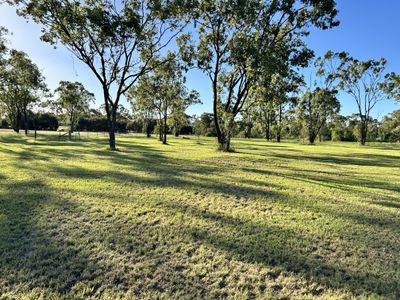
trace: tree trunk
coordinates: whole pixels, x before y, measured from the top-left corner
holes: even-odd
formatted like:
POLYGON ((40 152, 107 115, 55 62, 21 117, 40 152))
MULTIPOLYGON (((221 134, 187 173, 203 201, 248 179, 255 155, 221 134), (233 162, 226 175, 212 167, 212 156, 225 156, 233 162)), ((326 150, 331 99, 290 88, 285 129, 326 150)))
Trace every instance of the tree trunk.
POLYGON ((163 141, 163 124, 162 119, 160 116, 159 123, 159 141, 163 141))
POLYGON ((164 117, 163 130, 163 138, 162 142, 165 146, 167 143, 167 116, 164 117))
POLYGON ((72 140, 73 126, 73 121, 71 116, 70 119, 70 128, 68 134, 68 139, 71 140, 72 140))
POLYGON ((279 144, 281 141, 281 134, 280 129, 278 129, 276 139, 276 140, 279 144))
POLYGON ((266 140, 269 141, 271 140, 270 123, 270 118, 268 115, 267 119, 266 130, 266 140))
POLYGON ((110 107, 110 96, 107 87, 103 86, 103 92, 104 98, 107 117, 107 123, 109 134, 109 146, 110 150, 115 151, 116 149, 115 131, 116 123, 116 115, 118 106, 117 105, 118 102, 114 105, 110 107))
POLYGON ((29 129, 28 118, 27 113, 25 110, 23 114, 24 128, 25 134, 27 137, 29 129))
POLYGON ((229 120, 227 125, 223 127, 223 130, 221 130, 221 135, 218 139, 219 147, 217 148, 221 151, 226 152, 231 152, 232 150, 230 146, 231 138, 231 136, 234 124, 233 120, 229 120))
POLYGON ((265 131, 266 136, 266 140, 269 141, 271 140, 271 129, 272 117, 270 111, 266 111, 266 133, 265 131))
POLYGON ((278 116, 278 123, 276 136, 276 140, 279 144, 281 141, 281 132, 282 116, 282 107, 280 104, 278 111, 279 109, 278 116))
POLYGON ((17 109, 17 112, 13 121, 13 130, 17 133, 19 133, 20 129, 20 114, 21 116, 19 109, 17 109))
POLYGON ((115 151, 116 149, 115 133, 116 121, 116 112, 117 108, 115 106, 115 108, 113 107, 111 112, 111 116, 108 117, 109 138, 109 144, 110 150, 115 151))
POLYGON ((368 125, 366 120, 361 120, 360 137, 360 144, 364 146, 366 144, 368 131, 368 125))
POLYGON ((179 137, 180 132, 179 127, 177 122, 175 122, 174 127, 174 135, 175 137, 179 137))
POLYGON ((224 132, 222 132, 221 138, 218 140, 219 144, 219 150, 225 152, 229 152, 231 151, 230 146, 230 135, 229 135, 224 132))
POLYGON ((150 138, 151 137, 150 122, 147 120, 145 123, 146 128, 146 132, 147 138, 150 138))
POLYGON ((310 128, 309 131, 309 142, 310 144, 314 144, 316 138, 316 134, 314 129, 312 128, 310 128))

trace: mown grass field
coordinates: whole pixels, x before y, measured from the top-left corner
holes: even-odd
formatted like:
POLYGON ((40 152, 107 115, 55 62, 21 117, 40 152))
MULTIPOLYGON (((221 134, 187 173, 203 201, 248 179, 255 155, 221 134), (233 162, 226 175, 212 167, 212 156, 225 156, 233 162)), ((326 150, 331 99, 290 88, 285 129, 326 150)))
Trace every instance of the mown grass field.
POLYGON ((294 298, 347 299, 351 298, 400 299, 400 145, 371 145, 364 147, 348 143, 309 145, 294 143, 269 143, 259 140, 234 140, 235 153, 218 153, 213 139, 170 139, 170 144, 164 147, 154 138, 149 139, 139 136, 118 136, 118 152, 108 152, 106 136, 83 136, 81 141, 60 141, 54 136, 39 136, 38 141, 13 134, 0 134, 0 299, 89 299, 163 299, 224 298, 245 299, 294 298))

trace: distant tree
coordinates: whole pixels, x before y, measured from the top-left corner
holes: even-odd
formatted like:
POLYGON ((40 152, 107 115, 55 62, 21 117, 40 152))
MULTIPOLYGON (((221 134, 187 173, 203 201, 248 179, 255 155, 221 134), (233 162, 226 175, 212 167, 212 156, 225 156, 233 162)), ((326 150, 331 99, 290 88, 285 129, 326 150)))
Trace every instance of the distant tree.
POLYGON ((30 119, 30 128, 34 128, 36 130, 49 130, 54 131, 58 129, 59 125, 58 119, 57 118, 54 114, 46 113, 34 113, 30 114, 32 115, 30 119))
POLYGON ((137 86, 131 89, 128 98, 130 102, 144 110, 151 112, 155 112, 158 116, 160 132, 160 139, 165 145, 167 142, 168 118, 174 109, 177 113, 182 111, 191 104, 199 102, 198 93, 194 91, 189 92, 185 86, 185 78, 183 77, 181 69, 173 54, 169 53, 166 57, 170 57, 169 61, 160 66, 150 74, 141 77, 137 86))
POLYGON ((327 120, 332 117, 339 112, 340 104, 336 96, 336 91, 332 90, 324 89, 317 87, 315 90, 306 92, 301 96, 298 108, 299 116, 302 121, 303 121, 308 132, 308 139, 310 144, 314 144, 315 140, 320 132, 321 128, 325 125, 327 120))
POLYGON ((80 60, 87 65, 101 84, 104 98, 109 136, 109 144, 111 151, 116 149, 115 136, 118 106, 123 95, 144 75, 150 72, 165 61, 159 59, 159 64, 151 63, 160 53, 181 31, 185 25, 181 17, 186 8, 185 1, 150 0, 100 1, 85 0, 81 1, 55 0, 6 0, 9 4, 17 6, 19 14, 34 21, 42 26, 42 40, 53 45, 60 43, 64 45, 80 60))
POLYGON ((354 130, 354 122, 351 121, 351 118, 340 115, 335 115, 331 121, 329 125, 331 125, 329 127, 331 131, 331 139, 334 141, 349 141, 353 142, 357 140, 357 139, 353 132, 354 130))
POLYGON ((94 102, 94 95, 86 90, 82 84, 78 82, 60 81, 59 85, 55 91, 58 95, 58 99, 54 103, 56 110, 64 116, 68 121, 70 129, 69 130, 69 139, 71 139, 71 135, 74 131, 78 121, 79 117, 89 110, 89 106, 91 102, 94 102))
POLYGON ((335 53, 329 51, 319 61, 319 74, 325 75, 328 81, 335 81, 338 87, 353 97, 356 103, 359 117, 360 118, 359 139, 361 145, 366 145, 368 133, 371 117, 371 113, 377 103, 387 99, 387 93, 393 93, 394 89, 385 88, 385 79, 390 75, 384 75, 385 68, 387 63, 385 59, 361 61, 352 57, 347 52, 335 53))
POLYGON ((392 142, 396 142, 400 141, 400 110, 395 110, 390 114, 384 117, 382 122, 381 131, 382 137, 384 141, 392 142))
POLYGON ((279 142, 281 141, 282 131, 284 125, 283 122, 283 117, 287 106, 292 106, 297 102, 297 98, 293 96, 298 90, 303 83, 303 78, 298 74, 292 70, 289 69, 285 74, 285 77, 283 77, 279 74, 274 74, 269 82, 269 85, 265 91, 266 95, 266 101, 269 102, 269 107, 275 110, 273 113, 276 126, 276 141, 279 142))
POLYGON ((0 91, 0 100, 3 104, 3 106, 7 112, 7 115, 15 131, 19 132, 20 125, 22 120, 26 134, 28 134, 29 126, 28 113, 33 104, 39 102, 41 98, 48 91, 43 77, 39 69, 29 58, 26 53, 19 51, 11 50, 9 56, 4 61, 2 75, 2 83, 0 91))
POLYGON ((199 92, 193 90, 189 92, 184 92, 185 95, 181 95, 184 97, 179 97, 172 103, 172 107, 170 115, 170 121, 175 137, 179 136, 180 130, 183 125, 188 123, 188 117, 186 114, 186 110, 192 105, 201 104, 199 92))
POLYGON ((216 137, 217 135, 215 126, 214 121, 213 115, 214 114, 205 112, 201 114, 198 120, 201 123, 196 127, 200 130, 201 128, 201 135, 208 136, 216 137))

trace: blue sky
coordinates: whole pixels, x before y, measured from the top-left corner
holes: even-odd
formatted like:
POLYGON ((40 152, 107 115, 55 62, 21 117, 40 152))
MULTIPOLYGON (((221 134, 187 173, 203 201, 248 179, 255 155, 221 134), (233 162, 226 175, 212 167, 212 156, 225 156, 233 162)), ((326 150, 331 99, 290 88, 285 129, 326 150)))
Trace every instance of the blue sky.
MULTIPOLYGON (((384 57, 388 60, 387 72, 392 71, 400 73, 400 53, 399 48, 400 44, 397 38, 400 31, 400 19, 398 15, 400 11, 400 0, 338 0, 339 18, 342 24, 334 29, 326 31, 312 30, 311 35, 306 40, 307 44, 318 55, 323 55, 327 50, 340 51, 347 51, 353 56, 360 59, 366 59, 384 57)), ((102 105, 102 99, 100 85, 86 66, 73 57, 71 53, 61 46, 56 49, 40 40, 40 28, 32 22, 28 23, 23 19, 17 16, 14 9, 5 5, 0 5, 0 25, 8 28, 14 34, 9 39, 13 48, 27 52, 30 57, 41 69, 50 88, 54 89, 60 80, 81 81, 87 89, 95 94, 97 99, 96 106, 102 105)), ((199 71, 191 71, 187 76, 187 84, 189 88, 194 88, 200 92, 203 104, 194 106, 189 109, 188 114, 199 114, 204 111, 210 112, 212 108, 210 83, 207 77, 199 71)), ((379 103, 372 115, 379 118, 396 109, 400 109, 400 104, 390 100, 379 103)), ((354 100, 342 92, 339 97, 342 105, 341 113, 347 115, 357 111, 354 100)), ((309 71, 305 70, 304 74, 308 76, 309 71)))

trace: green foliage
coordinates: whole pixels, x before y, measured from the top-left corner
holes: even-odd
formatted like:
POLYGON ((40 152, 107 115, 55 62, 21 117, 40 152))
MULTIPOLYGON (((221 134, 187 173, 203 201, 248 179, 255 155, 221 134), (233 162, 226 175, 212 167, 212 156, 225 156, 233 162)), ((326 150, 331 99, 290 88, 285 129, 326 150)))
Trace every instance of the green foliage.
POLYGON ((381 128, 381 132, 383 140, 386 141, 392 142, 396 142, 400 141, 400 110, 395 110, 389 115, 384 117, 381 128))
POLYGON ((67 120, 70 127, 70 132, 73 132, 77 124, 80 115, 82 115, 89 110, 90 103, 94 101, 94 94, 87 91, 81 83, 77 82, 61 81, 59 85, 55 91, 58 95, 58 99, 52 104, 55 106, 57 112, 59 113, 67 120))
POLYGON ((160 138, 165 145, 167 142, 166 138, 168 129, 168 116, 172 121, 172 125, 176 128, 181 125, 182 120, 185 116, 185 111, 190 105, 200 103, 199 94, 193 90, 189 92, 185 85, 185 78, 182 74, 182 70, 176 58, 175 54, 169 52, 166 57, 167 61, 162 64, 156 69, 152 73, 142 76, 138 82, 138 85, 134 87, 129 91, 128 100, 131 103, 133 110, 141 111, 145 120, 151 119, 154 115, 158 117, 160 132, 160 138))
POLYGON ((6 0, 11 4, 17 6, 19 14, 27 18, 31 18, 42 27, 42 40, 55 46, 60 42, 79 59, 88 66, 102 86, 104 101, 108 122, 110 149, 116 150, 115 135, 116 116, 121 97, 137 82, 139 78, 155 69, 159 65, 153 62, 165 47, 178 35, 185 26, 182 16, 191 2, 181 1, 158 0, 96 1, 89 0, 81 1, 53 0, 6 0))
POLYGON ((329 28, 337 25, 335 18, 337 12, 335 8, 335 1, 259 1, 255 0, 247 1, 205 1, 198 1, 198 6, 193 12, 194 24, 199 24, 195 44, 188 33, 182 36, 179 41, 182 58, 187 61, 189 66, 195 66, 207 74, 211 81, 213 94, 213 113, 220 148, 225 151, 229 151, 236 116, 238 116, 260 77, 266 78, 280 71, 283 66, 306 66, 312 54, 300 39, 309 33, 309 25, 314 25, 323 29, 329 28))
POLYGON ((383 58, 376 60, 372 60, 361 61, 352 57, 346 52, 335 53, 328 51, 323 58, 319 58, 316 62, 318 69, 318 75, 325 76, 327 82, 335 85, 353 97, 357 106, 358 113, 360 120, 359 141, 364 146, 368 138, 371 114, 372 110, 379 102, 387 99, 387 94, 396 97, 396 92, 398 81, 397 75, 393 73, 384 75, 387 61, 383 58))
POLYGON ((28 112, 34 104, 40 101, 42 97, 46 95, 47 91, 45 80, 36 64, 31 61, 27 54, 21 51, 11 50, 1 65, 0 76, 1 81, 0 90, 0 99, 2 110, 4 111, 14 130, 18 132, 23 118, 25 130, 26 134, 28 130, 28 112))
POLYGON ((328 120, 338 113, 340 108, 340 104, 337 98, 337 91, 335 90, 324 89, 319 87, 312 91, 308 91, 303 94, 300 100, 298 108, 298 113, 299 117, 304 123, 304 128, 307 129, 309 141, 312 145, 319 134, 321 129, 325 125, 328 120))

